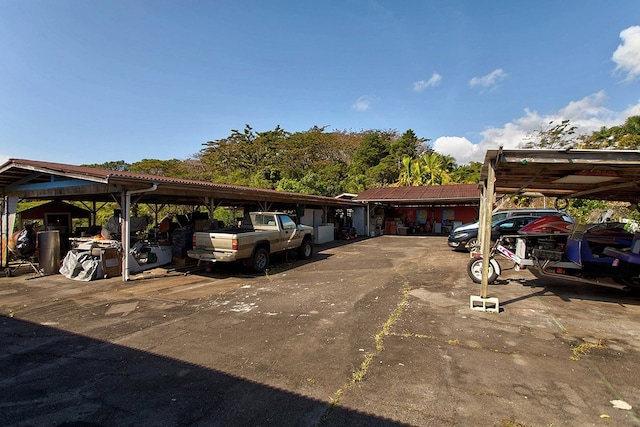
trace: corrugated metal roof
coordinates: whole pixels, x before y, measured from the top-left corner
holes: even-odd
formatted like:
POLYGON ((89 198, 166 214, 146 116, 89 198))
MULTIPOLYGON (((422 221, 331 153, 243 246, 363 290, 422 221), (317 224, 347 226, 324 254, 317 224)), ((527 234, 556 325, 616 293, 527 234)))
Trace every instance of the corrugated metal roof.
POLYGON ((111 193, 118 191, 143 189, 158 183, 158 190, 140 197, 159 200, 164 199, 179 204, 192 202, 198 198, 208 197, 228 203, 257 201, 322 205, 327 206, 358 206, 362 203, 343 199, 281 191, 223 184, 194 180, 111 170, 91 167, 22 159, 11 159, 0 167, 0 187, 5 194, 21 193, 21 197, 41 198, 56 197, 71 199, 79 199, 86 195, 78 184, 78 190, 70 191, 69 180, 94 184, 91 189, 93 197, 97 199, 101 193, 105 199, 112 200, 111 193), (65 186, 55 187, 55 179, 64 179, 65 186), (38 191, 26 192, 26 188, 40 187, 38 191), (46 186, 51 189, 42 189, 46 186))
POLYGON ((91 167, 22 159, 11 159, 0 168, 0 186, 4 186, 10 184, 5 171, 16 168, 38 172, 48 173, 55 172, 78 178, 105 183, 111 180, 132 180, 148 182, 182 184, 191 185, 191 184, 233 189, 244 189, 250 187, 235 186, 187 179, 120 171, 91 167))
POLYGON ((427 186, 387 187, 369 189, 358 195, 354 200, 369 202, 391 202, 401 204, 427 202, 431 203, 448 201, 451 202, 465 202, 472 201, 479 202, 481 194, 477 184, 455 184, 451 185, 427 186))

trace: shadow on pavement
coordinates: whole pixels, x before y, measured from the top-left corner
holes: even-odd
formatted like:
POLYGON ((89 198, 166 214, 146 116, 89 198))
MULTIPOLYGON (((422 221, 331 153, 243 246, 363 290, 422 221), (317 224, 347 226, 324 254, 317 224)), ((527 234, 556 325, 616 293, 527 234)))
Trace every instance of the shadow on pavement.
POLYGON ((106 342, 6 316, 0 316, 0 340, 2 347, 0 358, 0 424, 4 426, 118 426, 125 425, 148 426, 193 425, 221 426, 262 425, 330 426, 334 425, 367 426, 399 426, 403 424, 371 415, 338 407, 332 408, 330 404, 193 364, 106 342))

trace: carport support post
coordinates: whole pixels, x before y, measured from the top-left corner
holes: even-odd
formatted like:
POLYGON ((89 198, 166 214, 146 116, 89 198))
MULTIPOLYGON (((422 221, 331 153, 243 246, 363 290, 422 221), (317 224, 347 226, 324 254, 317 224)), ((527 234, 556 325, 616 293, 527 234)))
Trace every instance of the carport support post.
POLYGON ((209 221, 211 224, 214 220, 215 204, 214 197, 210 197, 206 196, 204 200, 208 211, 209 217, 209 221))
POLYGON ((483 262, 482 269, 481 296, 483 298, 487 298, 488 292, 488 283, 489 257, 491 241, 491 214, 492 210, 495 186, 494 187, 495 175, 493 164, 490 164, 488 170, 488 175, 482 198, 483 205, 482 209, 483 213, 482 217, 483 219, 482 228, 481 251, 486 262, 483 262))
POLYGON ((144 189, 127 191, 124 195, 123 208, 122 240, 123 248, 123 270, 122 275, 124 283, 129 280, 129 261, 130 239, 130 213, 131 195, 134 194, 146 192, 154 192, 157 188, 157 184, 154 183, 150 188, 144 189))
POLYGON ((491 220, 495 194, 495 175, 494 162, 489 162, 487 179, 483 186, 482 191, 479 233, 481 244, 481 253, 483 257, 482 269, 481 292, 480 296, 471 296, 470 301, 470 308, 475 310, 499 312, 499 302, 497 298, 488 298, 488 279, 491 241, 491 220))

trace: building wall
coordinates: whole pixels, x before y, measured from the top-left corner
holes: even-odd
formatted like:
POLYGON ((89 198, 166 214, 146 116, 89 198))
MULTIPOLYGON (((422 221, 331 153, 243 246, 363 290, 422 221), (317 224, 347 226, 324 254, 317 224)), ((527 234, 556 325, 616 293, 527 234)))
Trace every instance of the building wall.
POLYGON ((398 207, 388 214, 386 220, 395 220, 409 226, 419 226, 421 231, 445 233, 454 225, 477 221, 479 214, 479 208, 476 206, 449 206, 445 207, 398 207))

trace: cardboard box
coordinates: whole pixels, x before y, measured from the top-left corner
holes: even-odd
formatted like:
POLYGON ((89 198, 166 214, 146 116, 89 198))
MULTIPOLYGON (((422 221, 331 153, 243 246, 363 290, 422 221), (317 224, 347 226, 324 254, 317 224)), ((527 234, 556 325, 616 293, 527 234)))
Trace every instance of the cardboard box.
POLYGON ((211 223, 209 219, 196 219, 194 222, 194 230, 197 231, 206 231, 210 229, 211 227, 211 223))
POLYGON ((121 257, 118 249, 116 248, 101 249, 101 259, 103 274, 105 278, 108 277, 117 276, 121 275, 122 268, 121 263, 121 257))
POLYGON ((186 258, 173 257, 172 259, 172 263, 177 266, 183 266, 187 265, 196 264, 197 260, 193 258, 188 257, 186 258))

